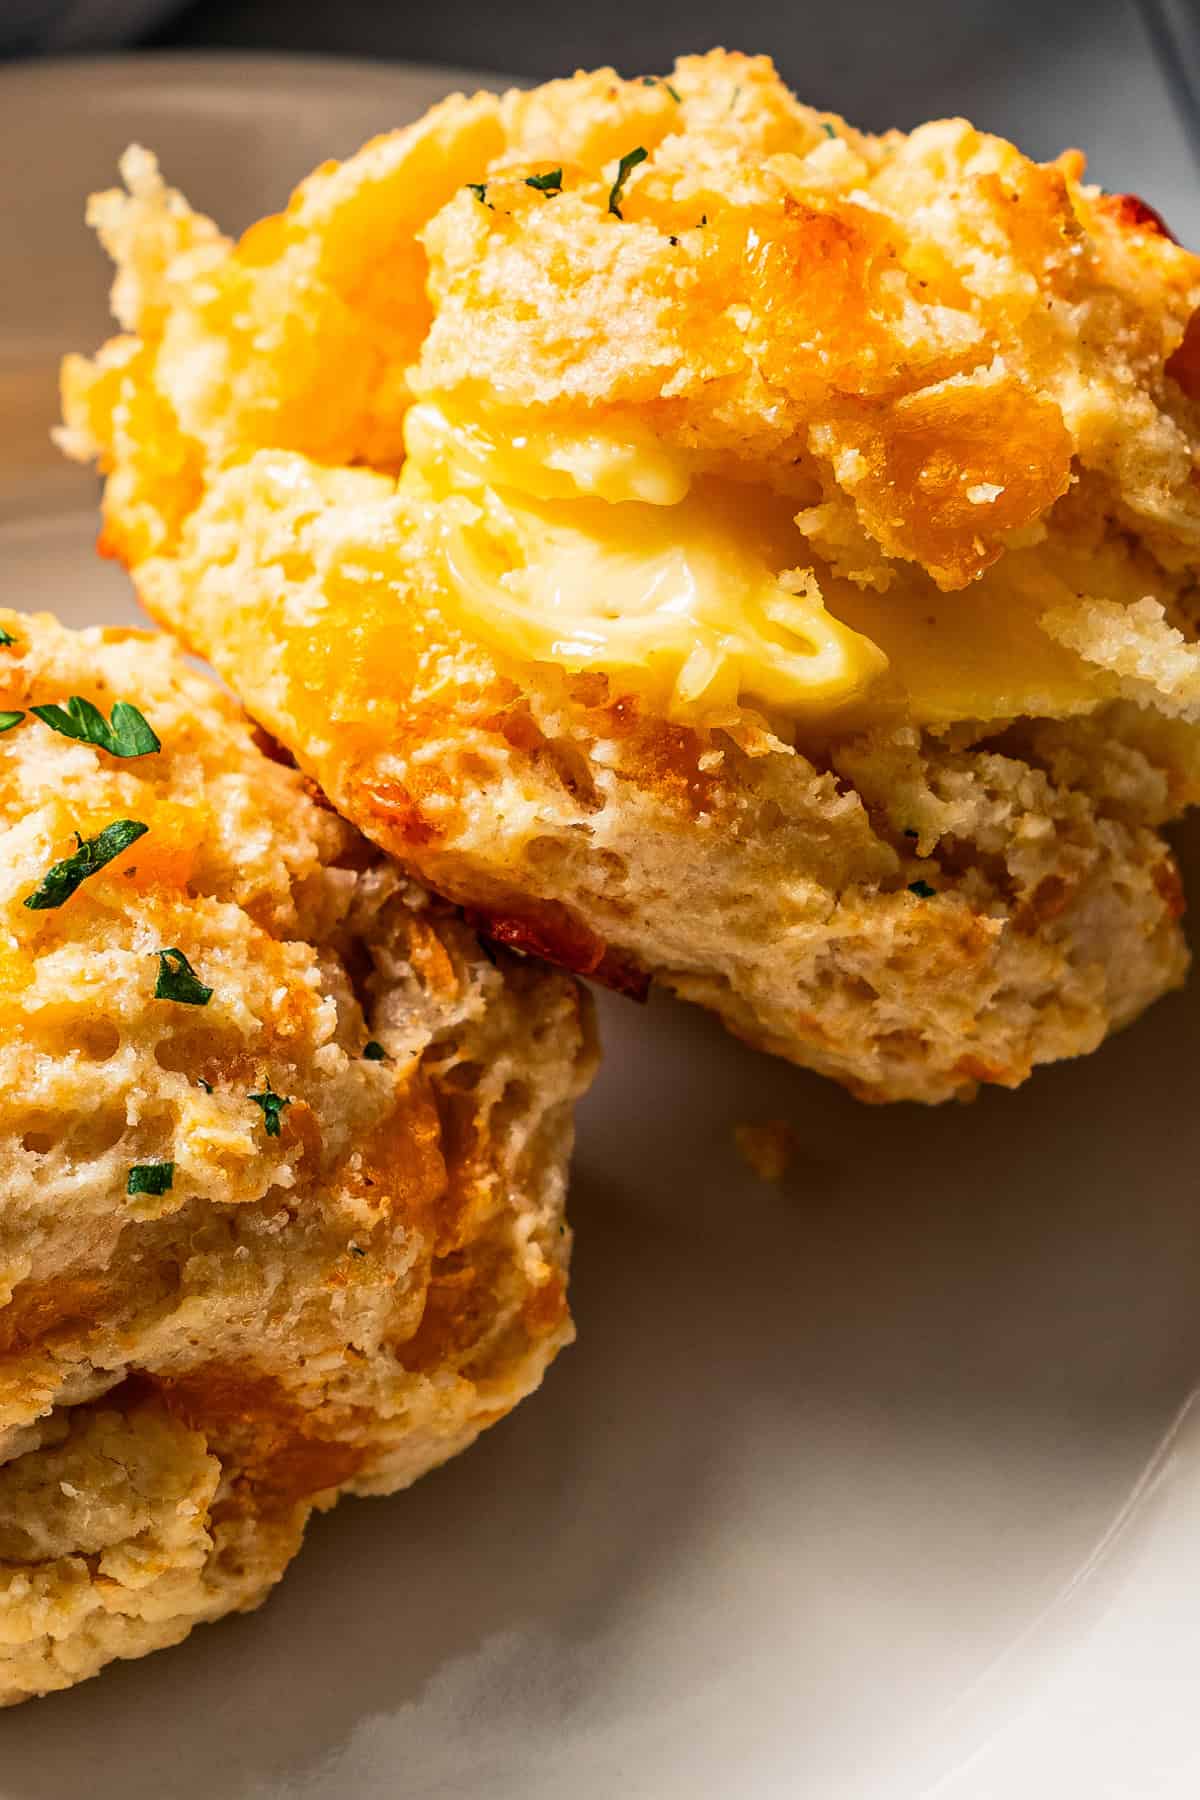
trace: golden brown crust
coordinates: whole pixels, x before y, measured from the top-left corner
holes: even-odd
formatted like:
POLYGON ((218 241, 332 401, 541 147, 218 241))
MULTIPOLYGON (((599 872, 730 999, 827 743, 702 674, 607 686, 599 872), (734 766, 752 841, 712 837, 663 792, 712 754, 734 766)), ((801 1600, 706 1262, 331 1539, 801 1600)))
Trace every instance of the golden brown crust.
POLYGON ((680 60, 668 83, 623 82, 605 69, 525 93, 448 100, 420 122, 312 175, 286 209, 231 246, 175 199, 159 200, 146 158, 129 163, 136 203, 104 195, 94 215, 122 267, 115 298, 125 330, 91 369, 76 358, 67 369, 68 420, 76 446, 101 445, 123 472, 108 509, 109 537, 134 562, 170 538, 197 495, 196 476, 256 448, 285 448, 329 465, 397 463, 410 391, 483 391, 510 408, 635 410, 662 438, 755 465, 793 465, 889 556, 917 559, 944 585, 960 586, 1001 555, 1005 534, 1042 516, 1064 490, 1072 458, 1102 473, 1114 497, 1149 530, 1170 496, 1174 534, 1200 543, 1200 493, 1188 490, 1196 440, 1196 413, 1168 368, 1200 299, 1200 263, 1165 234, 1144 202, 1083 187, 1078 152, 1044 166, 956 119, 874 139, 795 102, 765 59, 717 53, 680 60), (612 161, 637 145, 650 154, 628 177, 617 218, 608 209, 612 161), (551 158, 563 170, 563 192, 549 202, 525 177, 551 158), (954 481, 940 493, 921 448, 931 434, 954 481), (157 413, 116 422, 117 395, 157 413), (199 382, 188 353, 203 341, 212 365, 199 382), (982 482, 1002 490, 989 505, 964 498, 982 482), (483 204, 465 184, 488 183, 483 204))
POLYGON ((736 1031, 878 1097, 940 1099, 1086 1049, 1180 978, 1185 961, 1154 826, 1196 796, 1200 674, 1200 405, 1193 370, 1200 264, 1142 203, 1086 187, 1077 151, 1044 165, 958 119, 873 138, 795 101, 765 58, 682 58, 667 80, 623 81, 606 69, 526 92, 455 100, 303 183, 286 212, 231 246, 163 189, 144 154, 125 165, 132 196, 101 196, 94 214, 119 265, 117 308, 126 336, 65 368, 66 447, 106 466, 105 539, 129 561, 145 604, 207 656, 343 812, 443 892, 576 969, 648 972, 719 1009, 736 1031), (455 608, 422 507, 396 481, 413 396, 516 426, 646 437, 729 494, 774 498, 788 510, 788 562, 814 577, 830 613, 885 647, 892 664, 869 715, 769 721, 749 707, 703 729, 666 722, 621 676, 521 656, 455 608), (1046 768, 1022 719, 1054 726, 1056 767, 1046 768), (1109 764, 1125 756, 1123 799, 1113 807, 1109 764), (645 148, 614 199, 619 160, 645 148))

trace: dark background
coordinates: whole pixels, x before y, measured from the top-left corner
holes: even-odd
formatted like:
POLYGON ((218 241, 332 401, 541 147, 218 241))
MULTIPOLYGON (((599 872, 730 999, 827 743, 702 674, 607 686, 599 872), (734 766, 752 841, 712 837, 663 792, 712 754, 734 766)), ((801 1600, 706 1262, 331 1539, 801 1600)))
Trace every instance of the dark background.
POLYGON ((587 6, 564 0, 337 0, 337 4, 276 0, 196 0, 148 41, 164 45, 253 47, 362 54, 516 72, 540 78, 612 62, 625 74, 667 70, 677 52, 714 46, 771 52, 789 83, 801 90, 854 88, 866 124, 909 123, 928 90, 974 84, 983 60, 1001 77, 1007 64, 1015 76, 1031 56, 1053 60, 1083 29, 1089 36, 1109 34, 1124 14, 1125 36, 1139 33, 1135 7, 1124 0, 1100 0, 1084 8, 1038 0, 1012 0, 1006 5, 971 4, 969 0, 920 0, 920 4, 805 3, 801 0, 704 0, 648 5, 635 0, 602 0, 587 6))
POLYGON ((1033 156, 1047 157, 1072 144, 1089 150, 1094 175, 1106 186, 1139 191, 1196 235, 1200 130, 1200 0, 688 0, 595 0, 584 6, 577 0, 0 0, 0 58, 118 50, 291 53, 449 66, 468 77, 474 71, 536 79, 609 63, 625 74, 666 71, 677 52, 714 47, 769 52, 800 97, 873 130, 958 113, 1015 139, 1033 156))
MULTIPOLYGON (((1102 112, 1120 104, 1113 87, 1157 57, 1179 107, 1200 77, 1200 0, 1006 0, 819 0, 669 0, 650 6, 639 0, 514 0, 250 0, 195 0, 144 41, 158 46, 292 50, 426 61, 542 78, 612 62, 624 74, 667 70, 677 52, 722 46, 772 54, 786 78, 806 100, 853 112, 864 127, 911 126, 929 114, 967 109, 975 97, 998 116, 977 122, 1004 126, 1015 87, 1040 68, 1069 88, 1085 69, 1105 71, 1090 100, 1102 112)), ((1060 90, 1065 114, 1078 115, 1077 94, 1060 90)), ((1055 144, 1030 144, 1034 152, 1062 147, 1055 144)))

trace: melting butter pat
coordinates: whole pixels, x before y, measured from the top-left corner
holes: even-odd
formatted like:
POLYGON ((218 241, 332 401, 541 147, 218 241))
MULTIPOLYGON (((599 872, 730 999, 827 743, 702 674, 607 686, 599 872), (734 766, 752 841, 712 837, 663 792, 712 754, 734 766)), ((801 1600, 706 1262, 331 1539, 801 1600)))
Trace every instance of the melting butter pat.
POLYGON ((485 485, 510 488, 540 501, 592 497, 613 503, 634 502, 671 507, 687 496, 694 462, 684 452, 668 448, 642 427, 629 423, 618 432, 584 428, 571 433, 514 422, 509 429, 488 431, 479 421, 451 418, 437 403, 421 402, 411 407, 404 422, 407 459, 431 484, 446 492, 485 485))
POLYGON ((875 644, 827 613, 814 574, 787 568, 801 542, 785 501, 701 472, 694 459, 638 432, 501 430, 455 418, 430 401, 410 409, 400 488, 431 529, 447 601, 484 640, 521 660, 554 662, 573 671, 605 670, 624 691, 643 693, 662 717, 697 724, 751 706, 788 718, 812 720, 854 702, 887 668, 887 658, 875 644))
POLYGON ((941 593, 915 565, 897 563, 887 592, 864 591, 828 571, 794 566, 809 548, 795 524, 794 503, 759 486, 715 476, 696 455, 665 445, 637 421, 565 430, 490 414, 465 419, 426 399, 409 410, 400 491, 413 506, 446 604, 476 636, 517 660, 606 672, 618 691, 642 694, 661 716, 686 724, 728 722, 742 707, 767 712, 777 729, 857 729, 902 710, 914 723, 940 730, 960 721, 1003 722, 1021 715, 1064 717, 1094 709, 1114 685, 1041 628, 1042 615, 1100 575, 1105 591, 1120 591, 1120 570, 1077 568, 1050 542, 1010 552, 965 593, 941 593))

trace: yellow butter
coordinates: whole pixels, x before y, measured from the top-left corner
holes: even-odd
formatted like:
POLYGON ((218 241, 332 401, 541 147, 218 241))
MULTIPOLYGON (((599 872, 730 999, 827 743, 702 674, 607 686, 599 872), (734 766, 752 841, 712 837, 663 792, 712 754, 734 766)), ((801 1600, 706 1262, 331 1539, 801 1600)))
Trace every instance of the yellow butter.
POLYGON ((692 725, 727 718, 746 706, 802 728, 862 726, 901 710, 916 723, 941 728, 961 720, 1002 721, 1026 714, 1062 716, 1092 709, 1107 691, 1094 670, 1042 632, 1038 621, 1051 596, 1031 575, 1038 553, 1013 552, 965 592, 942 594, 919 570, 898 564, 894 585, 881 594, 797 564, 808 560, 808 545, 794 524, 794 503, 759 487, 706 473, 701 460, 623 422, 619 431, 586 424, 573 431, 457 415, 426 399, 409 410, 400 490, 426 522, 446 601, 473 633, 514 659, 610 673, 621 690, 643 695, 663 717, 692 725))
POLYGON ((424 505, 434 529, 448 596, 472 628, 513 657, 610 672, 672 720, 696 723, 747 705, 794 717, 820 715, 857 698, 887 666, 876 646, 829 615, 811 572, 786 573, 786 552, 803 548, 786 504, 703 474, 684 454, 629 434, 522 432, 501 439, 475 421, 458 421, 428 402, 409 411, 401 492, 424 505))
POLYGON ((468 418, 452 418, 438 403, 420 402, 411 407, 405 419, 405 440, 409 466, 442 491, 461 491, 481 484, 510 488, 540 500, 592 497, 613 503, 638 502, 671 507, 686 496, 690 484, 693 459, 660 443, 650 432, 625 423, 619 433, 586 426, 573 432, 534 428, 517 419, 502 434, 468 418))
POLYGON ((891 675, 904 694, 906 712, 913 722, 936 730, 962 721, 1001 722, 1024 716, 1060 718, 1092 710, 1112 687, 1078 656, 1052 640, 1038 623, 1047 603, 1035 587, 1017 579, 1016 559, 1004 559, 965 592, 943 593, 924 583, 919 590, 862 591, 849 582, 828 582, 826 602, 837 615, 878 644, 888 655, 891 675))

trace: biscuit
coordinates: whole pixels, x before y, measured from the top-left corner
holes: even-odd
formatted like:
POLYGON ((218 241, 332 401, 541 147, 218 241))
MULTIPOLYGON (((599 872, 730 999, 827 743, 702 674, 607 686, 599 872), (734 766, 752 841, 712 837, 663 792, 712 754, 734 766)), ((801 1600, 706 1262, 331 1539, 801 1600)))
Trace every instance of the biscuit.
POLYGON ((652 978, 717 1010, 746 1039, 838 1079, 865 1098, 935 1101, 1023 1081, 1036 1064, 1089 1051, 1184 975, 1180 883, 1160 830, 1199 790, 1200 267, 1145 203, 1087 186, 1077 151, 1042 165, 958 119, 874 138, 794 100, 766 60, 715 52, 632 82, 603 70, 526 92, 457 98, 304 182, 286 210, 231 243, 162 184, 145 151, 126 157, 127 194, 98 196, 91 214, 119 267, 113 298, 122 334, 64 368, 65 448, 107 472, 102 548, 128 562, 145 605, 206 656, 348 817, 499 938, 635 991, 652 978))
POLYGON ((181 1640, 195 1623, 259 1604, 300 1545, 307 1516, 344 1493, 388 1493, 454 1454, 534 1388, 572 1332, 565 1294, 570 1239, 562 1212, 574 1103, 593 1066, 586 1000, 571 979, 508 955, 485 956, 463 921, 383 860, 165 638, 108 629, 71 633, 51 619, 3 613, 0 649, 0 1191, 0 1705, 72 1684, 105 1664, 181 1640))

